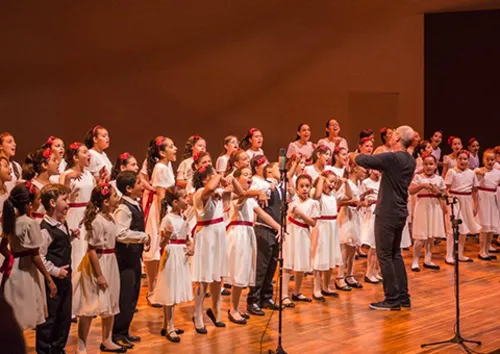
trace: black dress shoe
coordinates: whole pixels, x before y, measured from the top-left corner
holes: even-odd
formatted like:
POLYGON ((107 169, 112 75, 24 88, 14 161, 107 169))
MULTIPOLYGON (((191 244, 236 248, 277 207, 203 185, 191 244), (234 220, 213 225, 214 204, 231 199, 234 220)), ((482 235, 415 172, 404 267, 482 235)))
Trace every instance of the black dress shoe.
POLYGON ((300 293, 298 294, 292 294, 292 301, 297 302, 312 302, 312 299, 306 297, 300 293))
POLYGON ((493 250, 488 250, 488 253, 500 253, 500 249, 495 249, 493 250))
POLYGON ((401 307, 399 303, 394 304, 383 301, 376 303, 371 303, 369 306, 371 309, 385 311, 400 311, 401 309, 401 307))
POLYGON ((175 329, 176 334, 180 335, 184 333, 185 331, 181 329, 175 329))
POLYGON ((201 328, 196 328, 196 325, 195 320, 193 315, 192 320, 195 327, 195 329, 198 334, 207 334, 207 331, 206 326, 204 326, 201 328))
POLYGON ((249 320, 251 318, 249 314, 247 313, 241 313, 240 311, 240 316, 246 320, 249 320))
POLYGON ((490 256, 492 260, 497 260, 497 256, 495 255, 489 255, 489 258, 490 256))
POLYGON ((459 258, 459 262, 470 263, 471 263, 474 261, 470 258, 466 258, 468 259, 460 260, 459 258))
POLYGON ((165 336, 168 340, 174 343, 179 343, 181 340, 181 338, 176 336, 174 337, 173 337, 169 334, 173 333, 176 333, 176 331, 167 332, 166 329, 162 329, 161 332, 161 336, 165 336))
POLYGON ((231 314, 230 310, 228 310, 228 317, 230 321, 236 324, 241 325, 245 325, 247 324, 247 320, 243 318, 244 319, 238 320, 236 320, 231 314))
POLYGON ((101 342, 100 349, 100 351, 103 352, 120 353, 126 353, 128 349, 122 346, 120 348, 114 349, 110 349, 106 348, 101 342))
POLYGON ((413 272, 420 272, 421 271, 419 267, 412 267, 411 270, 413 272))
POLYGON ((481 255, 480 255, 477 257, 481 260, 487 261, 491 261, 492 260, 491 256, 488 256, 484 257, 481 255))
POLYGON ((224 296, 229 296, 231 295, 231 291, 228 290, 224 288, 221 292, 221 295, 224 296))
POLYGON ((113 342, 127 349, 131 349, 134 348, 134 344, 128 340, 126 336, 120 335, 116 335, 118 336, 113 336, 112 341, 113 339, 113 342))
POLYGON ((313 299, 317 301, 324 302, 326 302, 326 300, 324 296, 316 297, 313 293, 313 299))
POLYGON ((134 336, 129 334, 125 336, 128 341, 131 342, 139 342, 141 341, 141 337, 139 336, 134 336))
POLYGON ((339 297, 339 294, 336 292, 331 292, 322 290, 321 292, 323 296, 337 298, 339 297))
POLYGON ((207 315, 212 321, 216 327, 221 328, 226 327, 226 324, 222 322, 216 320, 215 314, 213 312, 211 308, 208 308, 206 312, 207 315))
POLYGON ((262 310, 258 305, 254 303, 255 304, 248 305, 247 308, 248 313, 252 314, 253 315, 260 316, 264 316, 265 314, 262 310))
POLYGON ((346 284, 353 288, 355 288, 359 289, 363 288, 363 285, 356 280, 353 276, 349 276, 345 278, 345 280, 346 284), (355 281, 353 282, 349 282, 348 279, 352 279, 355 281))
POLYGON ((266 300, 261 304, 261 308, 273 310, 279 310, 279 305, 275 303, 272 299, 268 299, 270 300, 266 300))
POLYGON ((75 325, 78 321, 77 322, 77 317, 72 317, 71 319, 71 323, 75 323, 75 325))
POLYGON ((435 264, 428 264, 424 263, 423 265, 425 269, 426 268, 434 270, 440 270, 440 266, 435 264))
POLYGON ((377 280, 375 281, 372 280, 366 276, 365 275, 364 280, 365 282, 371 284, 378 284, 381 282, 377 280))
POLYGON ((224 283, 223 287, 226 289, 230 289, 233 287, 231 286, 233 285, 224 283))
MULTIPOLYGON (((348 292, 352 291, 352 288, 348 285, 347 284, 343 286, 339 286, 336 280, 335 282, 335 288, 338 290, 348 292)), ((341 278, 339 279, 343 279, 345 278, 341 278)))
POLYGON ((410 299, 406 299, 408 300, 400 301, 400 304, 401 308, 410 309, 411 307, 411 303, 410 299))

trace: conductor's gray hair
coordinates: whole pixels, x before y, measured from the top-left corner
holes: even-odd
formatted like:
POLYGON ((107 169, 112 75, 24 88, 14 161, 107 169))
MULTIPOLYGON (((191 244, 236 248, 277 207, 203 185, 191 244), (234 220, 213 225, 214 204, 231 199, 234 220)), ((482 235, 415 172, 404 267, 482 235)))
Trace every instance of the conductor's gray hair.
POLYGON ((403 125, 405 126, 401 126, 396 129, 397 134, 400 136, 400 143, 403 148, 408 148, 412 143, 415 136, 415 133, 413 129, 409 126, 403 125))

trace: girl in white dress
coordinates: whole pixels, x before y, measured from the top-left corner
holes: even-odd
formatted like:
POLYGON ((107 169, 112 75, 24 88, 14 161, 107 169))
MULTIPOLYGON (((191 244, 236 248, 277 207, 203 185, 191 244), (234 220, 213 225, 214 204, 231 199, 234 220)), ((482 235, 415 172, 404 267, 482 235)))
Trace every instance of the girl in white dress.
POLYGON ((356 248, 361 245, 360 234, 360 219, 359 208, 368 206, 365 196, 361 193, 360 186, 360 181, 366 178, 366 170, 360 166, 353 164, 351 170, 348 181, 352 194, 352 198, 348 200, 339 201, 340 211, 338 217, 339 232, 343 258, 343 265, 338 268, 338 273, 335 285, 338 290, 345 291, 350 291, 354 288, 363 288, 362 284, 355 279, 353 273, 356 248))
POLYGON ((310 140, 311 134, 311 129, 309 125, 303 123, 298 126, 297 131, 296 140, 290 143, 288 147, 286 155, 289 159, 296 153, 300 153, 304 156, 306 160, 306 164, 310 164, 310 160, 312 156, 315 146, 310 140))
POLYGON ((118 158, 115 164, 111 173, 110 179, 111 179, 110 183, 120 199, 123 195, 118 189, 116 185, 116 179, 119 173, 125 171, 130 171, 138 173, 139 169, 138 163, 135 157, 128 152, 123 152, 118 158))
POLYGON ((473 170, 480 167, 480 162, 479 153, 480 145, 478 140, 474 137, 473 137, 469 139, 468 144, 468 150, 470 153, 470 155, 469 168, 473 170))
POLYGON ((234 323, 242 325, 247 323, 248 315, 241 315, 238 309, 242 290, 246 287, 255 285, 256 267, 257 247, 253 224, 256 216, 260 217, 265 223, 269 225, 277 231, 280 231, 280 225, 259 206, 255 198, 264 193, 257 190, 250 190, 252 183, 252 172, 249 167, 237 169, 234 174, 233 185, 235 189, 240 196, 232 202, 232 214, 231 219, 227 227, 228 255, 229 283, 232 284, 231 307, 228 313, 229 320, 234 323))
POLYGON ((489 261, 498 257, 489 254, 493 235, 500 233, 500 220, 499 207, 496 199, 496 195, 500 182, 500 170, 494 168, 495 160, 495 150, 489 149, 484 152, 483 157, 484 167, 475 170, 478 181, 477 204, 477 214, 476 219, 481 228, 480 233, 480 248, 479 259, 489 261))
POLYGON ((443 165, 442 176, 446 176, 448 170, 456 167, 457 165, 457 155, 463 148, 462 142, 460 138, 454 136, 450 136, 447 141, 453 152, 443 157, 443 165))
POLYGON ((324 145, 319 145, 314 151, 312 155, 312 160, 313 164, 305 167, 304 173, 310 175, 313 181, 315 181, 327 167, 328 164, 331 160, 331 152, 329 148, 324 145))
POLYGON ((216 169, 217 173, 224 175, 227 168, 228 161, 232 153, 238 149, 238 138, 232 135, 228 135, 230 136, 225 137, 223 142, 223 146, 224 150, 221 154, 217 159, 216 164, 216 169))
POLYGON ((37 209, 40 202, 40 191, 35 187, 28 188, 23 184, 18 184, 12 190, 8 199, 4 202, 2 226, 3 230, 0 250, 5 259, 1 269, 3 273, 0 290, 7 303, 11 305, 17 322, 22 329, 35 329, 37 325, 45 322, 47 312, 45 286, 43 278, 45 278, 50 288, 50 297, 56 296, 57 291, 56 286, 44 265, 39 255, 39 249, 43 243, 43 238, 38 223, 29 216, 32 210, 37 209))
POLYGON ((224 176, 229 176, 233 174, 236 169, 250 166, 250 159, 248 154, 242 149, 237 149, 231 153, 230 158, 229 158, 224 176))
POLYGON ((392 152, 391 139, 393 132, 394 131, 390 128, 385 127, 380 130, 380 134, 382 145, 376 148, 373 154, 377 154, 385 152, 392 152))
POLYGON ((312 271, 311 252, 311 227, 315 226, 317 222, 316 220, 320 215, 320 207, 319 202, 309 197, 312 186, 312 181, 310 176, 306 175, 301 175, 297 178, 296 185, 297 200, 290 202, 287 229, 288 234, 285 237, 283 244, 284 271, 283 278, 283 304, 287 307, 295 307, 288 297, 288 283, 290 279, 291 272, 295 271, 295 287, 292 296, 292 301, 309 302, 313 300, 301 294, 301 289, 304 273, 312 271))
POLYGON ((378 261, 376 252, 374 228, 375 218, 375 214, 374 214, 380 187, 380 179, 381 175, 380 171, 371 169, 370 172, 369 178, 364 179, 361 184, 361 193, 365 193, 365 199, 368 205, 364 208, 363 207, 364 214, 361 215, 361 227, 360 232, 361 244, 369 247, 367 258, 367 269, 365 277, 365 282, 373 284, 378 284, 380 280, 378 261))
POLYGON ((160 136, 156 138, 156 143, 149 153, 148 160, 148 171, 151 164, 155 162, 150 181, 152 186, 155 190, 149 210, 147 206, 144 208, 146 233, 150 235, 151 239, 151 247, 143 252, 143 259, 148 280, 149 291, 146 298, 150 306, 161 308, 161 305, 151 302, 150 298, 154 293, 159 262, 161 257, 160 252, 160 237, 159 230, 161 206, 161 202, 165 196, 166 190, 170 187, 175 185, 175 178, 170 167, 172 162, 176 161, 177 148, 170 138, 160 136))
POLYGON ((94 177, 87 169, 90 162, 90 154, 87 147, 83 143, 75 142, 70 145, 66 152, 66 160, 68 168, 60 177, 60 183, 68 187, 71 191, 72 198, 70 200, 69 209, 66 218, 70 231, 79 230, 80 236, 72 241, 72 268, 76 270, 87 250, 86 232, 82 222, 84 217, 86 207, 90 199, 93 189, 96 184, 94 177))
POLYGON ((90 163, 88 169, 97 180, 108 182, 112 169, 112 163, 104 151, 109 148, 110 142, 109 132, 103 127, 98 125, 88 131, 85 137, 84 142, 89 150, 91 158, 90 159, 90 163))
MULTIPOLYGON (((29 181, 41 191, 44 186, 52 183, 50 180, 52 176, 57 176, 59 173, 59 169, 60 161, 58 156, 49 148, 37 150, 35 153, 28 154, 23 165, 23 171, 22 176, 24 180, 29 181)), ((36 220, 40 223, 43 219, 45 212, 44 206, 40 204, 39 208, 31 214, 36 220)))
POLYGON ((351 199, 351 192, 349 186, 344 187, 345 194, 338 191, 342 184, 342 180, 335 175, 332 171, 324 171, 315 182, 314 199, 319 201, 320 207, 320 213, 314 230, 312 234, 312 266, 314 273, 314 284, 313 299, 323 302, 326 300, 324 296, 335 297, 339 295, 333 290, 331 290, 329 285, 332 269, 343 264, 337 222, 337 200, 341 200, 345 198, 351 199), (323 276, 323 283, 320 281, 323 276))
POLYGON ((332 118, 327 121, 326 124, 325 132, 326 137, 318 140, 317 146, 323 145, 329 148, 332 152, 338 147, 342 147, 348 151, 348 144, 345 138, 340 137, 339 134, 341 129, 340 125, 337 120, 332 118))
POLYGON ((240 148, 246 151, 246 152, 251 160, 255 155, 264 155, 264 152, 262 148, 263 142, 264 140, 262 132, 256 128, 251 128, 247 133, 247 134, 244 138, 240 143, 240 148))
MULTIPOLYGON (((457 167, 448 170, 444 180, 451 197, 456 197, 459 203, 454 205, 455 217, 463 221, 459 226, 459 234, 458 253, 459 261, 464 262, 473 262, 473 260, 464 256, 464 249, 467 234, 479 234, 480 228, 475 219, 477 203, 477 189, 478 183, 477 178, 474 172, 468 168, 469 164, 469 152, 466 150, 461 150, 456 155, 457 167)), ((447 256, 445 262, 448 264, 454 264, 453 251, 454 238, 452 228, 449 219, 451 212, 450 207, 446 218, 447 224, 447 256)))
POLYGON ((181 342, 177 334, 182 334, 183 331, 175 328, 174 321, 174 311, 175 305, 193 300, 192 283, 192 277, 190 269, 189 257, 193 255, 193 248, 189 238, 190 229, 186 219, 184 218, 183 213, 188 208, 187 195, 186 190, 176 186, 167 189, 165 197, 163 201, 162 214, 164 214, 160 226, 162 236, 160 244, 163 251, 160 262, 156 289, 153 302, 163 305, 164 315, 164 323, 161 331, 161 335, 166 337, 170 341, 176 343, 181 342), (168 208, 171 211, 165 215, 168 208))
MULTIPOLYGON (((120 199, 111 185, 106 183, 95 187, 92 192, 92 196, 85 210, 84 223, 88 241, 88 251, 72 276, 73 290, 73 312, 79 318, 78 325, 78 346, 77 353, 87 353, 87 340, 92 320, 95 316, 100 316, 102 323, 102 336, 100 350, 105 351, 126 352, 125 348, 113 342, 111 333, 115 315, 119 313, 120 276, 115 251, 115 246, 117 238, 117 229, 112 215, 118 206, 120 199)), ((149 239, 142 234, 138 236, 130 232, 126 238, 119 238, 120 242, 137 243, 148 243, 149 239)))
POLYGON ((176 181, 178 185, 184 188, 186 187, 188 180, 192 178, 193 172, 193 156, 202 152, 206 151, 206 142, 200 135, 194 135, 189 137, 185 144, 183 158, 182 162, 179 165, 177 171, 176 181))
POLYGON ((221 321, 220 300, 221 284, 222 278, 228 276, 227 242, 223 214, 223 198, 225 194, 221 184, 228 184, 221 175, 216 173, 213 166, 209 165, 194 172, 193 183, 196 190, 193 199, 197 222, 193 237, 194 241, 194 253, 192 269, 193 275, 193 281, 197 283, 197 288, 195 296, 195 311, 193 320, 197 333, 206 335, 207 331, 203 320, 203 301, 209 285, 211 295, 212 307, 205 311, 216 327, 226 327, 221 321))
POLYGON ((348 150, 342 147, 337 147, 333 152, 333 165, 328 167, 327 169, 332 171, 338 178, 345 178, 346 174, 346 170, 347 164, 349 160, 348 150))
POLYGON ((15 155, 17 146, 13 135, 7 132, 3 132, 5 133, 0 134, 0 157, 4 157, 9 161, 11 168, 11 180, 5 183, 6 188, 9 193, 14 187, 17 183, 21 181, 21 174, 22 170, 20 164, 13 160, 15 155))
POLYGON ((423 172, 423 161, 422 157, 427 155, 432 154, 433 150, 432 146, 430 142, 426 140, 424 140, 420 142, 420 144, 414 149, 413 154, 413 156, 416 160, 416 165, 415 174, 419 174, 423 172))
MULTIPOLYGON (((212 165, 212 161, 211 156, 208 152, 204 151, 206 152, 200 152, 199 154, 195 154, 193 157, 193 163, 192 167, 193 171, 195 171, 202 167, 209 165, 212 165)), ((194 195, 195 190, 193 186, 193 180, 192 175, 187 182, 186 188, 185 188, 188 196, 192 196, 193 193, 194 195)))
POLYGON ((50 136, 47 140, 45 144, 42 145, 43 150, 48 148, 52 150, 52 153, 56 155, 60 162, 58 174, 50 177, 50 183, 59 183, 59 178, 61 173, 62 173, 66 170, 67 164, 65 160, 65 146, 63 140, 59 138, 54 136, 50 136))
POLYGON ((422 247, 425 247, 424 268, 438 270, 441 268, 432 262, 432 248, 434 244, 434 239, 445 235, 444 220, 444 214, 446 207, 443 201, 438 198, 446 191, 446 186, 442 176, 436 175, 437 167, 437 161, 434 155, 430 153, 423 155, 423 169, 422 173, 416 174, 409 188, 409 192, 415 199, 414 217, 412 225, 413 230, 412 234, 415 241, 413 252, 413 261, 411 269, 416 272, 420 272, 419 261, 422 247))

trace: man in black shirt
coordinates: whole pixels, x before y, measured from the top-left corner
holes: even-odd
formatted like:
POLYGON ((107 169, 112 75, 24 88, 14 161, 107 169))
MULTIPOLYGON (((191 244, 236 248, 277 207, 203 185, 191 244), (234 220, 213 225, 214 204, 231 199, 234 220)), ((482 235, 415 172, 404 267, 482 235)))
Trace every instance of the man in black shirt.
POLYGON ((376 155, 356 155, 355 162, 359 165, 366 168, 382 171, 382 178, 375 213, 375 240, 377 254, 382 274, 385 297, 384 301, 370 304, 370 308, 378 310, 387 310, 398 311, 403 307, 407 308, 411 307, 407 276, 400 248, 402 233, 408 214, 407 206, 408 200, 408 189, 414 174, 416 166, 416 161, 407 151, 413 140, 415 134, 412 128, 408 126, 400 126, 394 133, 391 140, 393 151, 376 155))

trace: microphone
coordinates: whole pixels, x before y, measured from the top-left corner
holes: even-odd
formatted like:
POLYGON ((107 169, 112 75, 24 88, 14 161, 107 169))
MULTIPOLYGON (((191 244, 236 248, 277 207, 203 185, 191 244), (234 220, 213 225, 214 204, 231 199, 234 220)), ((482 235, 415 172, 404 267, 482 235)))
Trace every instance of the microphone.
POLYGON ((278 160, 279 170, 282 172, 286 172, 286 164, 287 160, 286 153, 286 149, 280 147, 278 160))

